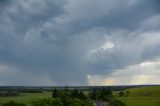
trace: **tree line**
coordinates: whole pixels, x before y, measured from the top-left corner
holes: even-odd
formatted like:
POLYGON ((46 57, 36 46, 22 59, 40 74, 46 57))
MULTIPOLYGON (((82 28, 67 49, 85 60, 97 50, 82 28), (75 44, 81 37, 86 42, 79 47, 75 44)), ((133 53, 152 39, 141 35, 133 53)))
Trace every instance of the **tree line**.
MULTIPOLYGON (((93 102, 96 101, 104 101, 110 104, 110 106, 126 106, 125 104, 117 100, 114 100, 112 93, 113 92, 109 89, 102 88, 100 89, 94 89, 86 91, 85 92, 77 89, 75 89, 71 90, 66 88, 64 89, 54 89, 52 93, 52 98, 46 98, 36 99, 32 100, 30 106, 93 106, 93 102)), ((3 106, 27 106, 29 105, 17 103, 12 101, 9 102, 2 105, 3 106)))

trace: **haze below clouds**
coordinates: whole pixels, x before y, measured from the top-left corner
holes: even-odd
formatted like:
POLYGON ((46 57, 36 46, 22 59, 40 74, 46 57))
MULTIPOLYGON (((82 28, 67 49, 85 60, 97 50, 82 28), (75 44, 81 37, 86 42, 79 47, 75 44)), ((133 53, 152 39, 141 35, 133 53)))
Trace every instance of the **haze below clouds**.
POLYGON ((0 85, 3 86, 10 85, 43 86, 51 85, 55 86, 64 85, 115 85, 148 84, 160 84, 160 80, 158 78, 160 75, 160 10, 160 4, 159 0, 87 0, 19 0, 1 0, 0 3, 0 85))

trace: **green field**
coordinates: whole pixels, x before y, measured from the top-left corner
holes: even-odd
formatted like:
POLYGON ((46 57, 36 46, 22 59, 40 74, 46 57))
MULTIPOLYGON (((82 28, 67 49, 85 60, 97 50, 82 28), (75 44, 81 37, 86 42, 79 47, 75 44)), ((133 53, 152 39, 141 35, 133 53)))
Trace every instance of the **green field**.
POLYGON ((24 93, 20 95, 22 96, 8 97, 0 97, 0 104, 7 103, 5 102, 11 101, 15 101, 19 103, 21 103, 30 104, 31 100, 35 99, 36 98, 51 98, 51 92, 44 92, 42 93, 24 93))
POLYGON ((160 106, 160 86, 150 86, 150 87, 134 88, 128 89, 123 92, 129 91, 129 95, 128 96, 118 97, 118 93, 117 95, 118 92, 117 92, 114 94, 116 99, 120 100, 127 104, 127 106, 160 106))
MULTIPOLYGON (((114 92, 114 96, 116 100, 117 99, 127 104, 127 106, 160 106, 160 86, 149 86, 149 87, 133 88, 122 91, 124 92, 129 91, 128 95, 126 96, 119 97, 118 93, 120 92, 114 92)), ((30 104, 31 100, 35 99, 36 98, 51 98, 52 94, 52 92, 45 92, 41 93, 22 93, 21 96, 9 97, 0 97, 0 104, 2 104, 12 100, 13 101, 15 101, 21 103, 30 104)), ((88 94, 88 91, 83 92, 86 94, 88 94)))

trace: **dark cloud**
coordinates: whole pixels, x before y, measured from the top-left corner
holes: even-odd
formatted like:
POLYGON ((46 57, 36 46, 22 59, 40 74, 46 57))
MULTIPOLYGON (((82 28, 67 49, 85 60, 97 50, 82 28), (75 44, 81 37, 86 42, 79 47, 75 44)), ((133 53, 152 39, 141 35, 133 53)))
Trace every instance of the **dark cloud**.
POLYGON ((0 0, 0 12, 3 13, 6 8, 10 6, 11 2, 11 0, 0 0))
POLYGON ((1 0, 0 3, 1 6, 5 5, 11 2, 11 0, 1 0))
POLYGON ((113 1, 105 0, 99 1, 95 0, 91 3, 84 0, 53 0, 55 1, 49 0, 44 1, 36 0, 30 0, 26 1, 16 0, 15 2, 8 0, 0 0, 0 7, 8 7, 6 8, 0 8, 2 12, 0 14, 0 68, 5 66, 3 75, 7 77, 8 75, 11 79, 0 78, 7 85, 15 85, 12 83, 23 84, 17 80, 22 79, 27 86, 31 83, 27 82, 27 77, 31 77, 29 81, 31 80, 35 81, 31 85, 37 84, 41 85, 37 80, 44 75, 42 84, 48 85, 52 84, 59 85, 87 85, 87 76, 91 74, 101 75, 105 73, 109 75, 114 70, 123 68, 130 65, 137 64, 152 58, 159 56, 160 51, 158 51, 159 45, 158 40, 160 39, 158 30, 160 24, 155 24, 159 18, 159 12, 156 6, 158 1, 153 1, 121 0, 113 1), (24 74, 28 76, 23 79, 24 74), (17 73, 11 76, 14 72, 17 73))

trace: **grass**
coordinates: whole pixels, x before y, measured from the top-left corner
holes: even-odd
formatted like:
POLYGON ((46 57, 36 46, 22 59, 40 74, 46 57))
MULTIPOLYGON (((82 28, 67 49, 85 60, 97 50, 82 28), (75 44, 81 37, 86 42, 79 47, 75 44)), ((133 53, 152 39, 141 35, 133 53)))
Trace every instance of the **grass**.
POLYGON ((160 97, 117 97, 119 98, 115 98, 117 99, 125 103, 126 103, 127 106, 159 106, 160 104, 160 97))
POLYGON ((15 101, 19 103, 21 103, 30 104, 31 100, 35 99, 36 98, 51 98, 51 92, 44 92, 42 93, 24 93, 20 95, 22 96, 8 97, 0 97, 0 104, 7 103, 5 102, 11 101, 15 101))
POLYGON ((135 88, 134 88, 126 90, 127 91, 131 92, 129 93, 129 97, 130 96, 134 97, 132 96, 139 96, 137 97, 141 96, 154 97, 160 97, 160 86, 147 86, 149 87, 135 88))
POLYGON ((124 92, 129 91, 129 95, 127 96, 122 97, 118 97, 118 92, 114 92, 114 94, 115 98, 127 104, 127 106, 160 106, 160 86, 150 86, 146 87, 138 88, 133 88, 125 90, 124 92))
MULTIPOLYGON (((119 97, 118 94, 120 92, 115 92, 113 93, 115 98, 118 100, 119 100, 127 104, 127 106, 160 106, 160 86, 150 86, 148 87, 137 88, 133 88, 125 90, 124 91, 124 92, 129 91, 129 95, 127 96, 119 97)), ((15 101, 21 103, 30 104, 31 100, 35 99, 36 98, 51 98, 51 92, 45 92, 41 93, 24 93, 20 95, 22 96, 8 97, 0 97, 0 104, 2 104, 12 100, 13 101, 15 101)), ((86 94, 88 94, 88 91, 83 92, 86 94)))

